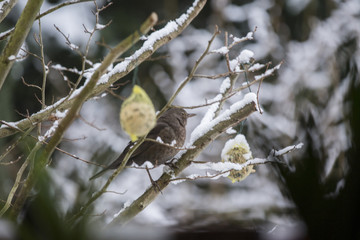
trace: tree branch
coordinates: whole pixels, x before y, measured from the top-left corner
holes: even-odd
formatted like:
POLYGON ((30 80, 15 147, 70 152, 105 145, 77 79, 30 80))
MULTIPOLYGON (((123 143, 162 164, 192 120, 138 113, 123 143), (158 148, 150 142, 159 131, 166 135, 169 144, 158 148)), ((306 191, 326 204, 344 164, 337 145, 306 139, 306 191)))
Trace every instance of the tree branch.
POLYGON ((38 12, 39 12, 41 6, 44 0, 29 0, 26 5, 20 17, 15 26, 15 29, 11 36, 0 57, 0 91, 3 84, 14 62, 13 60, 9 60, 9 56, 16 56, 18 53, 30 30, 38 12))
POLYGON ((5 2, 2 4, 2 8, 0 10, 0 23, 2 22, 4 18, 8 15, 11 10, 16 4, 18 0, 12 0, 5 2))

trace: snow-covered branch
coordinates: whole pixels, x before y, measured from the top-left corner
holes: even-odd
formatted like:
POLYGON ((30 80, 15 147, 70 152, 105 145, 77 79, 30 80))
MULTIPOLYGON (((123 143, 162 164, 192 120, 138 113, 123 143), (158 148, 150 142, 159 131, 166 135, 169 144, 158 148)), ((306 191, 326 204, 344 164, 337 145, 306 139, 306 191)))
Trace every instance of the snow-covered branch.
POLYGON ((240 171, 249 166, 254 166, 262 164, 271 163, 279 163, 283 164, 283 162, 277 158, 298 149, 301 149, 304 144, 300 143, 299 144, 286 147, 280 150, 272 150, 266 158, 256 158, 248 160, 245 163, 241 164, 230 162, 212 162, 194 163, 191 165, 198 169, 205 170, 209 170, 217 172, 212 174, 207 172, 206 175, 197 174, 193 174, 185 177, 175 178, 171 179, 171 183, 176 184, 180 183, 187 180, 193 180, 206 178, 215 180, 221 177, 228 177, 229 173, 233 170, 240 171))
MULTIPOLYGON (((192 8, 189 8, 187 12, 181 15, 178 19, 171 21, 164 27, 156 31, 149 35, 141 48, 139 49, 132 55, 116 65, 111 71, 104 74, 99 80, 97 85, 87 97, 89 99, 102 93, 108 89, 111 85, 131 72, 135 67, 139 65, 155 52, 159 48, 180 34, 197 15, 205 4, 206 0, 199 0, 201 1, 196 1, 192 8)), ((70 97, 68 96, 47 107, 47 108, 19 121, 12 123, 20 129, 24 130, 30 127, 31 125, 48 119, 52 112, 56 109, 62 111, 71 107, 78 95, 89 80, 92 75, 90 73, 84 85, 73 92, 73 93, 70 97)), ((128 49, 140 38, 139 31, 136 31, 116 47, 123 51, 128 49)), ((141 34, 145 34, 155 24, 156 20, 154 22, 154 12, 140 29, 141 34)), ((0 138, 14 134, 16 131, 12 128, 2 125, 0 128, 0 138)))
POLYGON ((156 186, 151 187, 128 207, 123 210, 116 218, 114 218, 110 225, 120 224, 125 223, 131 219, 151 203, 159 193, 158 188, 161 192, 171 181, 171 179, 179 174, 187 167, 191 164, 191 163, 203 150, 207 146, 218 136, 229 128, 237 124, 254 112, 257 111, 256 96, 254 93, 249 93, 245 95, 244 99, 234 104, 227 110, 207 123, 200 124, 192 133, 190 142, 188 146, 196 147, 182 152, 182 153, 178 160, 174 164, 172 171, 165 171, 160 178, 156 182, 156 186))

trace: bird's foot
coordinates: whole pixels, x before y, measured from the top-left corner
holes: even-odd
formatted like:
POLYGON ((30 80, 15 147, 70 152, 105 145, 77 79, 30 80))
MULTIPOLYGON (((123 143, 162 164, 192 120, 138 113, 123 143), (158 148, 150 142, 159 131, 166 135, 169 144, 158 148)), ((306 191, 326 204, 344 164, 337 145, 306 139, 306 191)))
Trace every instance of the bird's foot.
POLYGON ((160 192, 162 194, 161 190, 159 186, 156 181, 154 181, 152 177, 148 168, 147 166, 146 168, 146 172, 147 170, 148 175, 153 187, 155 188, 153 189, 157 192, 160 192))
POLYGON ((171 160, 164 163, 164 164, 168 166, 172 169, 180 169, 176 166, 175 161, 176 160, 178 159, 174 158, 172 159, 171 160))

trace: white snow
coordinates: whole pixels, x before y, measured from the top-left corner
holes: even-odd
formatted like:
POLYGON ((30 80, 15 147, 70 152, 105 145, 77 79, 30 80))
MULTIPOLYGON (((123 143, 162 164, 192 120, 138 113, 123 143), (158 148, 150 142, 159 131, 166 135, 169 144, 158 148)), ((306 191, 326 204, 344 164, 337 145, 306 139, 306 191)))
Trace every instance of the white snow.
POLYGON ((16 125, 18 123, 15 122, 11 122, 1 121, 7 124, 2 124, 0 128, 9 128, 10 125, 12 128, 19 129, 16 125))
POLYGON ((236 145, 241 145, 245 146, 249 153, 249 154, 245 155, 249 157, 245 160, 247 160, 251 157, 251 153, 249 145, 244 135, 240 134, 239 133, 236 137, 227 141, 224 146, 221 153, 221 157, 223 160, 227 160, 228 156, 227 153, 236 145))
POLYGON ((147 36, 143 35, 140 37, 140 40, 144 41, 147 40, 147 36))
POLYGON ((239 63, 242 64, 249 63, 251 62, 251 58, 253 58, 254 54, 255 53, 249 50, 245 49, 246 50, 241 51, 240 55, 238 57, 239 63))
POLYGON ((56 70, 63 71, 68 71, 79 74, 80 76, 81 72, 82 71, 80 71, 74 67, 72 68, 68 68, 63 66, 59 64, 53 64, 55 65, 51 65, 51 69, 52 68, 56 70))
POLYGON ((226 133, 230 135, 233 134, 237 133, 237 131, 235 129, 231 128, 230 128, 226 130, 226 133))
POLYGON ((9 4, 10 0, 3 0, 5 1, 1 1, 0 4, 0 10, 2 13, 2 8, 8 4, 9 4))
POLYGON ((52 136, 53 134, 56 130, 59 124, 59 122, 60 121, 56 120, 47 132, 42 136, 38 136, 38 140, 41 141, 43 141, 52 136))
POLYGON ((248 71, 252 72, 257 71, 265 67, 267 65, 263 64, 256 63, 252 65, 248 70, 248 71))
POLYGON ((76 45, 72 43, 71 43, 67 46, 69 46, 71 50, 75 50, 79 49, 79 46, 76 45))
POLYGON ((171 183, 175 185, 177 185, 178 184, 186 181, 186 179, 175 179, 177 180, 172 180, 171 183))
POLYGON ((233 40, 232 45, 237 44, 244 41, 251 40, 253 39, 253 32, 248 32, 246 36, 247 37, 241 37, 243 38, 234 37, 233 35, 233 40))
POLYGON ((143 169, 147 168, 150 169, 154 168, 154 166, 150 161, 146 161, 141 165, 139 165, 134 162, 133 162, 131 166, 133 167, 140 168, 145 168, 143 169))
POLYGON ((12 61, 16 59, 16 56, 12 55, 7 58, 9 59, 7 60, 12 61))
POLYGON ((235 170, 241 170, 247 166, 249 165, 262 164, 267 162, 270 160, 259 158, 255 158, 257 159, 253 159, 249 160, 245 163, 241 164, 229 162, 213 162, 201 163, 197 163, 191 164, 195 167, 199 169, 206 170, 212 170, 216 171, 223 172, 234 169, 235 170))
POLYGON ((156 141, 160 143, 164 143, 160 136, 157 136, 156 141))
POLYGON ((218 94, 215 98, 211 99, 210 102, 214 102, 215 103, 211 104, 206 113, 203 117, 200 124, 202 124, 210 122, 215 116, 215 112, 218 108, 220 103, 219 102, 222 98, 223 97, 222 94, 218 94))
POLYGON ((276 70, 280 69, 281 63, 272 68, 265 71, 265 73, 258 75, 255 76, 254 79, 257 80, 265 78, 273 74, 275 71, 276 70))
POLYGON ((8 30, 0 33, 0 38, 2 38, 6 35, 10 33, 10 32, 14 30, 14 28, 12 28, 8 30))
POLYGON ((209 51, 209 53, 217 53, 223 55, 227 54, 229 51, 228 47, 224 46, 222 47, 221 48, 209 51))
POLYGON ((231 114, 235 113, 246 105, 252 102, 257 103, 256 97, 256 93, 247 93, 242 100, 239 101, 233 104, 230 108, 226 110, 217 117, 210 121, 202 121, 202 122, 199 126, 195 128, 191 134, 190 141, 188 144, 190 146, 200 137, 204 135, 204 134, 212 129, 217 124, 230 118, 231 114))
POLYGON ((175 146, 177 142, 175 139, 170 143, 170 146, 175 146))
POLYGON ((131 205, 132 201, 129 200, 127 201, 123 204, 123 208, 122 208, 115 214, 114 214, 113 218, 115 218, 119 216, 125 209, 131 205))
POLYGON ((234 59, 230 60, 230 69, 233 71, 238 72, 242 72, 241 68, 240 70, 240 65, 250 63, 252 58, 253 58, 254 54, 255 53, 249 50, 245 49, 246 50, 242 50, 240 54, 234 59))
POLYGON ((95 27, 97 30, 101 30, 107 26, 102 24, 97 23, 95 27))
POLYGON ((285 154, 296 149, 301 149, 303 147, 303 143, 300 143, 296 145, 292 145, 284 148, 280 150, 276 150, 275 152, 275 156, 280 156, 285 154))
POLYGON ((65 117, 68 111, 68 109, 67 109, 62 112, 58 110, 56 110, 55 115, 57 118, 61 119, 65 117))
POLYGON ((230 83, 230 78, 228 77, 224 79, 220 87, 219 91, 222 95, 223 94, 230 88, 231 81, 230 83))

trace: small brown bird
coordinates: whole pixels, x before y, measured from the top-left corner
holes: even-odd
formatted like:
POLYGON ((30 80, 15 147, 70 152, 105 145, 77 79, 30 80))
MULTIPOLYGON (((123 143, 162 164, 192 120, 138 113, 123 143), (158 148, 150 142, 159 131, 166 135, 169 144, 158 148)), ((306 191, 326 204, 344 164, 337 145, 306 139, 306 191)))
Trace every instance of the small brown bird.
MULTIPOLYGON (((162 145, 163 144, 145 140, 135 151, 129 159, 126 166, 132 165, 134 163, 141 166, 146 161, 150 162, 155 166, 163 164, 168 160, 172 158, 179 152, 178 148, 183 146, 186 136, 186 129, 187 119, 195 115, 196 114, 188 114, 185 110, 178 108, 170 108, 160 116, 155 126, 148 134, 146 138, 152 139, 156 140, 159 136, 163 143, 174 146, 174 147, 162 145)), ((90 180, 97 178, 110 169, 115 169, 119 167, 128 151, 134 144, 134 142, 129 142, 127 146, 119 157, 112 163, 104 169, 93 176, 90 180)))

